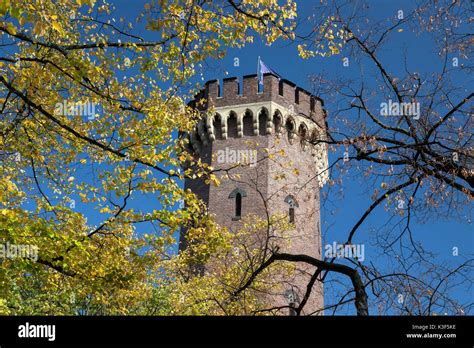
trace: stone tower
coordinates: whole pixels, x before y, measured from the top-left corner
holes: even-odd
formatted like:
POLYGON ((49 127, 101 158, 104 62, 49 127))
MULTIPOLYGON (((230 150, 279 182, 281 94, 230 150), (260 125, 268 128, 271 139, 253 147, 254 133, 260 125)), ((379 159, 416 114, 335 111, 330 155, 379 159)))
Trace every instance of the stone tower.
MULTIPOLYGON (((274 214, 279 214, 289 221, 292 227, 285 236, 281 251, 297 254, 305 254, 321 259, 320 189, 328 179, 327 164, 327 145, 323 142, 317 143, 324 137, 325 111, 320 99, 289 81, 267 72, 263 77, 263 88, 259 87, 257 75, 243 76, 243 87, 237 78, 225 78, 222 85, 216 80, 209 81, 191 104, 202 111, 213 110, 212 114, 205 117, 199 122, 195 131, 190 134, 190 150, 214 168, 221 179, 219 187, 205 184, 203 180, 187 180, 185 186, 200 196, 219 224, 235 231, 240 227, 246 216, 253 215, 265 220, 274 214)), ((295 314, 292 309, 304 296, 309 279, 315 270, 300 263, 292 279, 280 279, 276 274, 275 279, 281 283, 281 292, 268 295, 273 306, 288 306, 274 313, 281 315, 295 314)), ((320 282, 316 282, 303 314, 323 314, 319 311, 323 306, 323 290, 320 282)), ((273 236, 270 226, 269 234, 279 245, 278 236, 273 236)))

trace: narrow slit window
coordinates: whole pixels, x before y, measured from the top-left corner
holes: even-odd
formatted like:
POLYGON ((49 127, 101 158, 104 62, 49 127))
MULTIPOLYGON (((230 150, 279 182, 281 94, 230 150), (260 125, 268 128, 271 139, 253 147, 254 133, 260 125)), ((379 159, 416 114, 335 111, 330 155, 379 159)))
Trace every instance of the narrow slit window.
POLYGON ((235 217, 241 217, 242 205, 242 197, 241 193, 237 193, 235 199, 235 217))
POLYGON ((234 200, 235 207, 234 205, 235 211, 234 210, 235 215, 232 218, 233 222, 234 221, 240 220, 242 213, 242 199, 247 196, 246 192, 240 188, 236 188, 230 193, 229 198, 230 199, 234 200))
POLYGON ((289 222, 291 223, 295 223, 295 211, 294 207, 290 206, 289 209, 289 222))
POLYGON ((290 195, 286 197, 284 201, 288 204, 288 215, 289 223, 295 224, 295 208, 298 208, 299 206, 295 199, 292 195, 290 195))

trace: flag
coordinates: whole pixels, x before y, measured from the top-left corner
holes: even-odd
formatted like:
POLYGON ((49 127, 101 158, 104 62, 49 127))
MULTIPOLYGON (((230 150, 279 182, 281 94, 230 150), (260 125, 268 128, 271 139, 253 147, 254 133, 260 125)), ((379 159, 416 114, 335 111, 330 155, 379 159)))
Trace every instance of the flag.
POLYGON ((279 77, 281 76, 267 66, 261 59, 259 55, 258 59, 258 63, 257 72, 259 83, 263 85, 263 75, 266 73, 270 73, 274 74, 279 77))

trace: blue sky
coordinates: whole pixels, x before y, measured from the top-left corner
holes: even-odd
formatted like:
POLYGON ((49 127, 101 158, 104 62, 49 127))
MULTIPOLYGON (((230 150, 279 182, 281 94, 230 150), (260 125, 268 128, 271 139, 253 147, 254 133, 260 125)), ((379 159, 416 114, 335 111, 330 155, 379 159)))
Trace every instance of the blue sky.
MULTIPOLYGON (((223 61, 209 61, 210 68, 205 71, 203 80, 219 79, 256 73, 258 55, 270 67, 284 77, 311 91, 309 76, 316 73, 323 73, 327 79, 350 78, 359 78, 365 71, 364 61, 360 65, 355 62, 344 68, 341 61, 347 52, 343 51, 341 55, 325 58, 321 57, 305 60, 298 57, 296 45, 279 41, 270 47, 257 40, 252 44, 248 45, 243 49, 231 49, 223 61), (239 58, 239 67, 234 66, 234 58, 239 58)), ((460 214, 460 218, 440 219, 433 217, 422 223, 415 220, 412 225, 413 235, 418 241, 422 241, 425 248, 437 254, 436 262, 448 262, 454 266, 473 256, 472 217, 468 208, 460 214), (459 257, 452 256, 452 250, 455 246, 459 248, 459 257)), ((322 220, 323 238, 328 243, 335 241, 344 242, 347 238, 348 232, 372 202, 370 190, 366 190, 364 177, 348 176, 343 181, 343 196, 331 199, 331 203, 323 201, 322 220)), ((408 27, 401 32, 392 33, 388 50, 379 53, 379 57, 393 75, 404 74, 403 51, 409 52, 408 68, 427 74, 439 70, 441 60, 437 53, 433 41, 424 36, 416 36, 408 27)), ((374 261, 379 250, 372 248, 374 231, 381 230, 391 217, 381 206, 361 227, 354 242, 365 244, 365 262, 374 261)), ((370 21, 394 20, 398 10, 403 9, 407 14, 413 7, 413 1, 399 1, 382 0, 371 2, 366 14, 370 21)), ((142 9, 146 1, 130 1, 122 0, 113 2, 117 9, 115 16, 133 20, 142 9)), ((148 197, 135 197, 132 204, 154 208, 158 201, 149 195, 148 197)), ((298 1, 300 17, 313 14, 313 1, 298 1)), ((468 302, 473 300, 472 289, 464 289, 451 294, 461 302, 468 302)), ((139 25, 136 30, 148 39, 153 40, 155 34, 146 31, 139 25)), ((467 76, 460 75, 457 82, 467 87, 470 81, 467 76)), ((379 262, 381 267, 390 268, 389 262, 382 257, 379 262)), ((344 309, 341 313, 354 314, 353 305, 344 309)), ((328 290, 325 295, 327 303, 331 303, 333 294, 328 290)), ((329 162, 343 154, 339 152, 330 154, 329 162)), ((333 108, 326 103, 329 120, 333 108)), ((92 214, 89 221, 99 220, 100 216, 92 214)), ((89 216, 90 211, 83 211, 89 216)), ((370 310, 375 313, 374 307, 370 310)))

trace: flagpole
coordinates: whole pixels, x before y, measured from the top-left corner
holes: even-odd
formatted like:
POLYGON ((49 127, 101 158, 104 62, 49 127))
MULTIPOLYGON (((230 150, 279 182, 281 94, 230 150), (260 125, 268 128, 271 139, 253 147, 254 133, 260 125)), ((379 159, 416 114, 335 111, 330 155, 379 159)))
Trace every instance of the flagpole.
MULTIPOLYGON (((261 79, 262 81, 260 74, 261 76, 261 60, 260 56, 258 56, 257 67, 257 76, 258 86, 260 86, 261 82, 261 79)), ((259 88, 261 87, 257 87, 259 88)))
POLYGON ((260 56, 258 56, 257 65, 257 77, 258 79, 259 72, 260 68, 259 70, 260 66, 260 56))

